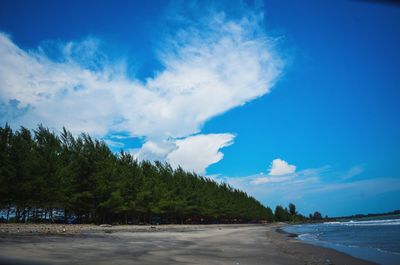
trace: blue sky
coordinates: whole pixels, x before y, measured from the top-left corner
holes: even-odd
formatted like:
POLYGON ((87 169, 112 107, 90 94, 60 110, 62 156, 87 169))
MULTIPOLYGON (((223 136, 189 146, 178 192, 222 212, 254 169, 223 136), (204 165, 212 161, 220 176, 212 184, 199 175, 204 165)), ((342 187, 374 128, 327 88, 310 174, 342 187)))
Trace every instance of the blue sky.
POLYGON ((243 189, 267 205, 295 203, 304 215, 317 210, 328 215, 340 215, 388 211, 400 208, 400 172, 398 168, 400 153, 400 50, 400 7, 392 4, 379 4, 368 1, 267 1, 263 2, 117 1, 1 1, 0 9, 0 123, 8 122, 15 128, 21 125, 34 128, 39 122, 57 131, 64 125, 74 133, 85 131, 106 141, 115 152, 122 148, 133 153, 138 159, 163 160, 243 189))

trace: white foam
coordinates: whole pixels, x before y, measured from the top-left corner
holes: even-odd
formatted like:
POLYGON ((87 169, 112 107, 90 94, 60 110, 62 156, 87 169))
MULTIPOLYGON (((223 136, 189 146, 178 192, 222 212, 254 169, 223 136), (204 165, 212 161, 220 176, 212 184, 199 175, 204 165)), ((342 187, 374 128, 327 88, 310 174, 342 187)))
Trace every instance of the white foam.
POLYGON ((352 220, 345 222, 326 222, 323 224, 333 225, 337 225, 356 226, 379 226, 396 225, 400 225, 400 219, 389 219, 387 220, 378 220, 360 221, 356 221, 352 220))
POLYGON ((307 233, 303 234, 298 235, 298 238, 301 240, 313 240, 313 241, 317 240, 317 236, 313 234, 312 234, 307 233))

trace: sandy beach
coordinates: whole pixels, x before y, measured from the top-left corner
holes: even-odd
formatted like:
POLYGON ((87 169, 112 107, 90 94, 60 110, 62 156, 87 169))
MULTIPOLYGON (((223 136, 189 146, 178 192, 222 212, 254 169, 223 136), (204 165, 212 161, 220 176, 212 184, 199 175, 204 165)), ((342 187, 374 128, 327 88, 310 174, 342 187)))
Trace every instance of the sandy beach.
POLYGON ((279 225, 171 225, 149 226, 123 226, 103 227, 91 225, 0 224, 0 264, 130 264, 231 264, 235 265, 244 264, 280 264, 284 265, 295 264, 372 264, 333 250, 312 246, 298 241, 288 235, 276 231, 279 225))

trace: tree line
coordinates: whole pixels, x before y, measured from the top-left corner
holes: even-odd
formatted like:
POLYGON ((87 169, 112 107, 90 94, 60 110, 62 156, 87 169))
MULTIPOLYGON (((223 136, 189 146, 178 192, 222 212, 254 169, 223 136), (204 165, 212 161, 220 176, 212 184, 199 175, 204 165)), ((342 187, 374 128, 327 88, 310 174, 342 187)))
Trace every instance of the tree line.
POLYGON ((70 217, 77 223, 211 223, 263 221, 284 221, 298 222, 305 221, 307 218, 297 213, 295 205, 290 203, 287 209, 279 205, 273 211, 245 193, 224 183, 218 183, 213 180, 184 170, 180 167, 174 169, 167 163, 143 161, 138 161, 130 154, 123 151, 116 154, 111 151, 104 141, 97 140, 84 133, 76 137, 64 128, 59 135, 40 125, 33 131, 23 127, 15 131, 7 124, 0 128, 0 209, 7 213, 5 220, 19 222, 37 222, 44 221, 69 222, 70 217), (10 211, 14 212, 13 218, 9 218, 10 211))
POLYGON ((56 209, 63 212, 63 221, 67 221, 69 217, 73 217, 80 223, 181 223, 244 222, 262 220, 274 220, 273 211, 245 193, 226 184, 221 184, 192 172, 188 172, 179 167, 175 170, 167 163, 143 161, 138 161, 130 154, 123 151, 117 154, 113 153, 104 142, 93 138, 87 134, 82 134, 75 138, 65 127, 59 135, 40 125, 33 131, 23 127, 16 131, 12 130, 8 124, 0 128, 0 209, 15 210, 14 221, 26 221, 55 220, 54 211, 56 209))
MULTIPOLYGON (((317 212, 317 211, 312 214, 310 214, 308 218, 302 215, 297 212, 296 207, 293 203, 289 203, 288 207, 284 208, 283 206, 279 205, 276 206, 274 213, 274 221, 285 222, 297 222, 322 221, 323 219, 321 213, 317 212)), ((325 219, 329 218, 326 215, 325 219)))

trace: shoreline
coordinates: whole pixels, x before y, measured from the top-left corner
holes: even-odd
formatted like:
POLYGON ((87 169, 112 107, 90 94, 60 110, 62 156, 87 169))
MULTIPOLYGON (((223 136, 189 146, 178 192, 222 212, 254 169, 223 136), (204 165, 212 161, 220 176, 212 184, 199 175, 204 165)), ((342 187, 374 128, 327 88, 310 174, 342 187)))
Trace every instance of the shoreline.
POLYGON ((279 233, 285 234, 289 237, 293 238, 298 241, 307 244, 318 247, 335 250, 335 251, 349 255, 353 257, 377 264, 397 265, 400 261, 400 257, 398 252, 393 252, 383 249, 379 248, 375 246, 371 247, 364 245, 363 246, 363 242, 350 244, 352 245, 339 242, 336 242, 328 240, 324 240, 317 237, 311 232, 294 230, 290 228, 291 224, 285 225, 283 226, 289 229, 278 228, 277 231, 279 233), (312 236, 308 236, 311 234, 312 236))
POLYGON ((64 225, 0 224, 0 264, 7 264, 80 264, 129 264, 133 261, 137 264, 278 264, 286 265, 303 264, 311 265, 346 264, 365 265, 373 263, 359 259, 333 249, 315 246, 298 240, 285 233, 278 231, 283 224, 273 224, 259 225, 255 224, 193 225, 123 226, 102 227, 91 225, 64 225))
POLYGON ((304 246, 302 251, 306 250, 312 252, 314 250, 327 257, 333 257, 329 260, 333 263, 327 263, 330 264, 379 264, 372 261, 358 257, 352 255, 343 251, 341 251, 332 247, 325 245, 314 244, 310 242, 299 239, 299 234, 288 232, 281 228, 284 226, 291 225, 289 224, 282 224, 275 229, 276 233, 288 238, 287 241, 293 244, 300 244, 304 246))

